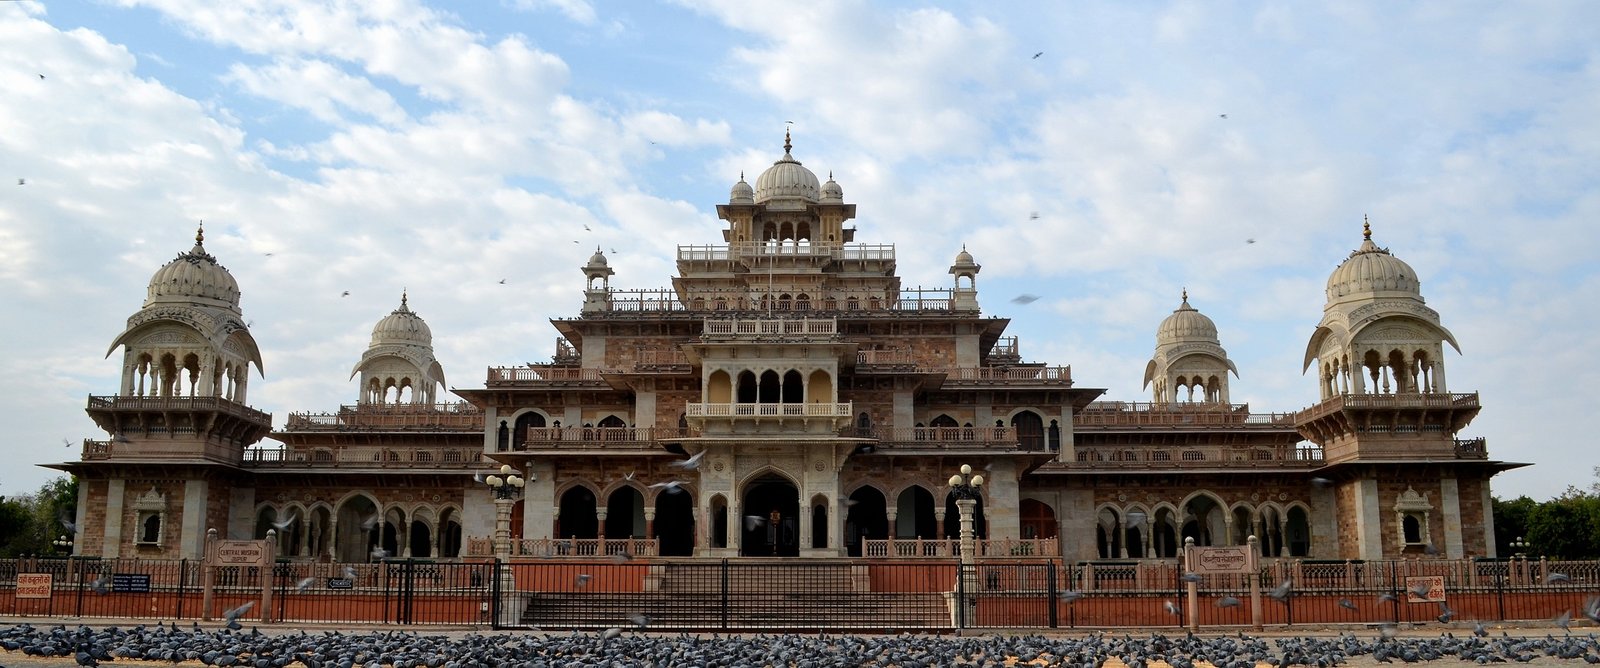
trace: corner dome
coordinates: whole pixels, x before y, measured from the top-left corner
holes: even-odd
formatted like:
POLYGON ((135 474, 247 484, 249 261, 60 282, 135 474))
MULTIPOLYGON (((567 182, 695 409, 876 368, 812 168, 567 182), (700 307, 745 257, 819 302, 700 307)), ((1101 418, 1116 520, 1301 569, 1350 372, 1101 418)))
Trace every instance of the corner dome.
POLYGON ((377 322, 372 331, 371 346, 377 346, 387 344, 408 344, 426 346, 431 346, 431 330, 421 317, 409 310, 406 296, 403 292, 401 306, 377 322))
POLYGON ((1185 289, 1181 305, 1159 325, 1157 332, 1157 341, 1158 345, 1184 341, 1201 341, 1209 343, 1220 344, 1216 327, 1212 320, 1189 305, 1185 289))
POLYGON ((1401 293, 1405 295, 1420 297, 1420 283, 1414 271, 1408 264, 1392 255, 1388 249, 1380 248, 1372 241, 1370 223, 1364 223, 1364 241, 1329 277, 1326 289, 1327 300, 1331 302, 1350 296, 1374 296, 1385 293, 1401 293))
POLYGON ((816 175, 791 156, 792 145, 787 131, 784 142, 785 154, 759 176, 755 184, 754 203, 761 204, 776 198, 797 198, 813 203, 818 202, 820 187, 819 181, 816 175))
POLYGON ((218 263, 215 257, 207 253, 203 247, 203 228, 197 231, 195 244, 191 250, 181 254, 155 272, 149 282, 145 306, 163 302, 201 302, 223 307, 238 313, 240 296, 238 284, 229 271, 218 263))
POLYGON ((599 268, 608 266, 608 262, 601 249, 597 247, 595 252, 589 259, 586 265, 586 268, 599 268))
POLYGON ((750 184, 745 181, 742 172, 739 180, 731 187, 729 200, 730 204, 754 204, 754 192, 750 184))
POLYGON ((821 187, 821 202, 831 204, 843 204, 843 197, 842 188, 833 178, 830 172, 828 181, 821 187))

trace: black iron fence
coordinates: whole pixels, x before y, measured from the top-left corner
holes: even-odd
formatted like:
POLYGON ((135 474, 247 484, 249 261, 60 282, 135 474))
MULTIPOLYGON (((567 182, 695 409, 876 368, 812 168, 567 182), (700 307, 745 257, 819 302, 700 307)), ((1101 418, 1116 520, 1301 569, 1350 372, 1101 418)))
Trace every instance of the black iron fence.
POLYGON ((690 630, 819 630, 883 631, 1005 628, 1206 627, 1252 625, 1258 614, 1252 607, 1251 584, 1261 591, 1259 618, 1263 625, 1391 624, 1553 619, 1567 612, 1580 624, 1588 601, 1600 593, 1600 562, 1532 562, 1524 560, 1298 562, 1291 569, 1275 565, 1247 575, 1205 576, 1196 581, 1193 610, 1180 568, 1168 568, 1155 577, 1147 566, 1125 562, 986 561, 963 566, 952 560, 670 560, 642 559, 540 560, 523 562, 395 560, 366 564, 279 562, 265 574, 253 566, 215 567, 208 601, 200 562, 74 558, 0 560, 0 615, 220 620, 226 611, 257 601, 241 623, 266 621, 424 625, 437 624, 555 629, 649 627, 690 630), (1269 594, 1286 581, 1290 584, 1279 598, 1269 594), (271 586, 270 604, 263 606, 263 586, 271 586))

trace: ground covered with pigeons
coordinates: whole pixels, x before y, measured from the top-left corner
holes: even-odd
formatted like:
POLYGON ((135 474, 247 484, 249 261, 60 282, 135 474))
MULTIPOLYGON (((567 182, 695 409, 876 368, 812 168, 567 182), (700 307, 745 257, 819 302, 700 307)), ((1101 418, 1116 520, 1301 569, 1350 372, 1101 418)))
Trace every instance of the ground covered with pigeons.
POLYGON ((597 633, 543 634, 422 634, 406 631, 269 633, 161 625, 124 627, 40 626, 22 624, 0 630, 0 667, 131 665, 159 664, 250 667, 405 668, 651 666, 839 668, 853 666, 928 668, 939 666, 1058 666, 1078 668, 1193 668, 1200 665, 1223 668, 1368 666, 1439 661, 1487 664, 1567 665, 1600 663, 1600 642, 1594 634, 1570 632, 1478 635, 1471 631, 1424 636, 1398 635, 1393 629, 1315 637, 1104 632, 1072 637, 998 635, 984 636, 896 635, 738 635, 636 633, 613 629, 597 633))

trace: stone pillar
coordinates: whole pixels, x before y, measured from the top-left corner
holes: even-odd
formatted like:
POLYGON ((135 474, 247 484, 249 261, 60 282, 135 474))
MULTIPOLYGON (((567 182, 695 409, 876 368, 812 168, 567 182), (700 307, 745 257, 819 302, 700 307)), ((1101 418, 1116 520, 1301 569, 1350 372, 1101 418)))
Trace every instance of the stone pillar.
POLYGON ((645 522, 645 537, 647 540, 655 538, 654 527, 654 522, 657 511, 653 508, 646 508, 644 512, 645 522))
POLYGON ((101 554, 102 558, 115 558, 119 556, 122 539, 124 504, 126 488, 126 480, 115 478, 108 480, 105 513, 104 518, 105 526, 101 554))
POLYGON ((1277 536, 1278 557, 1286 557, 1290 556, 1287 544, 1287 513, 1280 515, 1276 529, 1277 536))
POLYGON ((608 515, 608 508, 597 504, 596 512, 597 528, 597 537, 603 541, 606 537, 606 523, 608 515))
POLYGON ((496 511, 495 525, 493 539, 493 549, 495 558, 503 561, 508 560, 511 554, 511 515, 515 500, 508 498, 496 498, 494 502, 496 511))
POLYGON ((209 491, 207 481, 192 479, 185 481, 183 507, 181 516, 180 531, 181 538, 179 556, 183 559, 200 559, 204 554, 205 545, 204 538, 206 501, 209 491))
MULTIPOLYGON (((1461 525, 1462 520, 1458 480, 1452 476, 1440 479, 1441 501, 1441 511, 1443 520, 1444 540, 1444 557, 1450 559, 1462 559, 1464 555, 1464 543, 1461 525)), ((1492 541, 1492 534, 1487 535, 1492 541)))
POLYGON ((1358 558, 1366 560, 1379 560, 1383 558, 1383 534, 1381 525, 1382 517, 1376 480, 1372 479, 1364 479, 1356 482, 1355 507, 1351 509, 1354 513, 1358 546, 1357 552, 1358 558))

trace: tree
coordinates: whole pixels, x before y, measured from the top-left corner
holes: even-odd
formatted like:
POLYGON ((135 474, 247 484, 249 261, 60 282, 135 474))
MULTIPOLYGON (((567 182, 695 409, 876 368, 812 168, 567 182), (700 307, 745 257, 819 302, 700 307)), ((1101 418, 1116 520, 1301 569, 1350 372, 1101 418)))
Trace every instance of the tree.
MULTIPOLYGON (((68 533, 61 520, 75 518, 78 482, 75 478, 61 477, 47 482, 37 492, 0 500, 0 558, 13 558, 24 555, 51 555, 57 553, 52 541, 68 533)), ((68 536, 75 541, 76 536, 68 536)))
POLYGON ((1531 555, 1563 559, 1588 559, 1600 556, 1600 497, 1570 487, 1563 495, 1537 506, 1529 516, 1527 537, 1531 555))
POLYGON ((1511 544, 1519 538, 1525 540, 1528 535, 1528 525, 1530 517, 1540 504, 1529 497, 1525 495, 1509 501, 1505 501, 1495 497, 1491 499, 1494 522, 1496 554, 1503 557, 1513 556, 1519 551, 1511 544))

